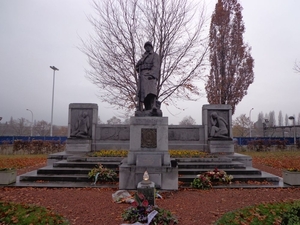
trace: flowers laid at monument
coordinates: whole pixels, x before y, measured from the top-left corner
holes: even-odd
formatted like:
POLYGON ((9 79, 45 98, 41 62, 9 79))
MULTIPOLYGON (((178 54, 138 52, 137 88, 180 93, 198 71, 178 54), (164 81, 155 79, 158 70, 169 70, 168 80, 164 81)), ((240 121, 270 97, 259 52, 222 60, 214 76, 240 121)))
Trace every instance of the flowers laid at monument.
POLYGON ((115 181, 115 180, 117 177, 117 173, 113 170, 106 168, 101 164, 97 164, 88 174, 88 177, 92 179, 94 179, 94 183, 95 185, 97 181, 103 181, 108 182, 115 181))
POLYGON ((157 206, 150 205, 148 201, 143 194, 139 193, 135 193, 134 197, 134 201, 132 202, 130 207, 123 212, 122 215, 123 220, 130 223, 139 224, 146 224, 151 225, 160 224, 171 225, 178 224, 178 220, 174 217, 170 211, 160 208, 157 206))
POLYGON ((219 184, 221 183, 230 184, 233 177, 232 175, 227 175, 227 173, 223 170, 218 170, 216 167, 214 170, 205 172, 197 175, 197 179, 196 177, 191 184, 191 185, 193 188, 202 189, 208 189, 212 188, 213 184, 219 184))

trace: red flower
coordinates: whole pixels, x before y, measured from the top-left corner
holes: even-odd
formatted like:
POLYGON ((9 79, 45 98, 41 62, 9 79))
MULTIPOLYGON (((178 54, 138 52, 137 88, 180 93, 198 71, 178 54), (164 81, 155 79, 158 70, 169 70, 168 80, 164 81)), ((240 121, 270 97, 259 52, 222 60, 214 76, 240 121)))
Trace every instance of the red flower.
POLYGON ((139 204, 135 201, 134 201, 130 204, 134 207, 137 207, 138 205, 139 204))
POLYGON ((143 194, 142 193, 138 193, 138 196, 140 200, 144 200, 145 198, 143 194))
POLYGON ((142 206, 147 207, 148 207, 149 203, 145 198, 142 203, 142 206))

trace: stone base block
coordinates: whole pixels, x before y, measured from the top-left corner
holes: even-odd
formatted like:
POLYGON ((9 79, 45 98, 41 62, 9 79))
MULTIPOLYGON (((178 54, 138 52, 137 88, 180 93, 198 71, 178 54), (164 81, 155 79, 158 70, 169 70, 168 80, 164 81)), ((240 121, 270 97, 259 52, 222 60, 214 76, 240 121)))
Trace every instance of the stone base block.
POLYGON ((135 151, 135 152, 130 151, 128 154, 127 163, 130 165, 134 165, 147 167, 147 166, 151 167, 170 166, 170 154, 167 152, 139 152, 135 151))
POLYGON ((87 152, 91 152, 91 148, 92 140, 88 139, 67 139, 66 144, 66 153, 78 154, 82 154, 87 152))
POLYGON ((210 153, 214 154, 218 153, 233 154, 234 152, 234 144, 232 139, 220 139, 214 140, 216 139, 210 139, 212 140, 208 140, 208 145, 210 153))
POLYGON ((16 181, 17 171, 14 169, 9 169, 5 170, 1 170, 0 173, 0 185, 7 185, 13 183, 17 182, 16 181))
POLYGON ((168 118, 164 117, 131 117, 130 122, 130 151, 153 151, 168 152, 168 118))
POLYGON ((290 185, 294 185, 299 186, 300 184, 300 172, 283 171, 283 182, 286 184, 290 185))
POLYGON ((168 190, 178 190, 178 168, 173 168, 169 166, 151 167, 140 166, 138 167, 135 165, 128 165, 126 158, 119 167, 119 189, 123 189, 132 190, 137 189, 138 183, 142 181, 144 172, 147 170, 151 181, 155 183, 155 187, 159 189, 168 190))

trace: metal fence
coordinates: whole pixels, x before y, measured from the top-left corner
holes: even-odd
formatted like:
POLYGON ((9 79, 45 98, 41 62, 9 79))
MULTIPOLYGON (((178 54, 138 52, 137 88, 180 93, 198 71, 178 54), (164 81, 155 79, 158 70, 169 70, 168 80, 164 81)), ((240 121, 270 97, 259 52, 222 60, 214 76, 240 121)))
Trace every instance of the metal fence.
MULTIPOLYGON (((64 143, 67 139, 67 137, 65 136, 52 136, 54 137, 46 136, 0 136, 0 144, 4 144, 4 143, 8 144, 12 144, 15 140, 30 141, 34 140, 53 141, 60 141, 60 143, 64 143)), ((241 145, 247 145, 251 141, 259 140, 268 141, 277 141, 277 140, 281 141, 285 141, 286 145, 293 145, 294 143, 294 138, 292 137, 287 137, 283 138, 277 137, 250 137, 234 137, 233 139, 236 144, 241 145)), ((299 141, 299 138, 297 138, 297 141, 299 141)))
MULTIPOLYGON (((264 142, 280 141, 284 141, 286 145, 293 145, 294 143, 294 138, 292 137, 259 137, 235 137, 233 138, 235 143, 242 146, 244 145, 248 145, 249 142, 254 141, 260 140, 264 142)), ((299 139, 296 140, 299 141, 299 139)))
POLYGON ((45 141, 60 141, 61 144, 65 142, 67 139, 67 137, 65 136, 30 136, 0 136, 0 144, 13 144, 13 142, 17 140, 26 141, 40 140, 45 141))

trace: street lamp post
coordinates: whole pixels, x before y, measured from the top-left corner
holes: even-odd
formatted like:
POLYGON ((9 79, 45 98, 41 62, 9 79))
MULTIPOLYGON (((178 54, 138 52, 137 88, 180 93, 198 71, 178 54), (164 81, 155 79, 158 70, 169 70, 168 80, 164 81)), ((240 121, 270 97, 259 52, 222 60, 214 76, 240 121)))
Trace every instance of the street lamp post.
POLYGON ((31 137, 33 134, 33 113, 30 109, 26 109, 26 110, 31 112, 32 119, 31 120, 31 137))
POLYGON ((50 132, 50 136, 52 136, 52 133, 53 129, 52 131, 53 127, 52 129, 53 125, 53 113, 54 99, 54 95, 55 79, 55 71, 56 71, 60 70, 54 66, 50 66, 50 67, 53 71, 53 82, 52 97, 52 101, 51 116, 51 123, 50 132))
POLYGON ((296 136, 295 123, 295 117, 293 116, 291 116, 287 119, 293 120, 294 136, 294 144, 296 147, 296 136))
POLYGON ((249 132, 250 130, 249 134, 250 138, 252 136, 251 131, 251 124, 252 126, 251 121, 251 112, 254 108, 250 108, 252 109, 249 111, 249 114, 250 125, 249 132))

